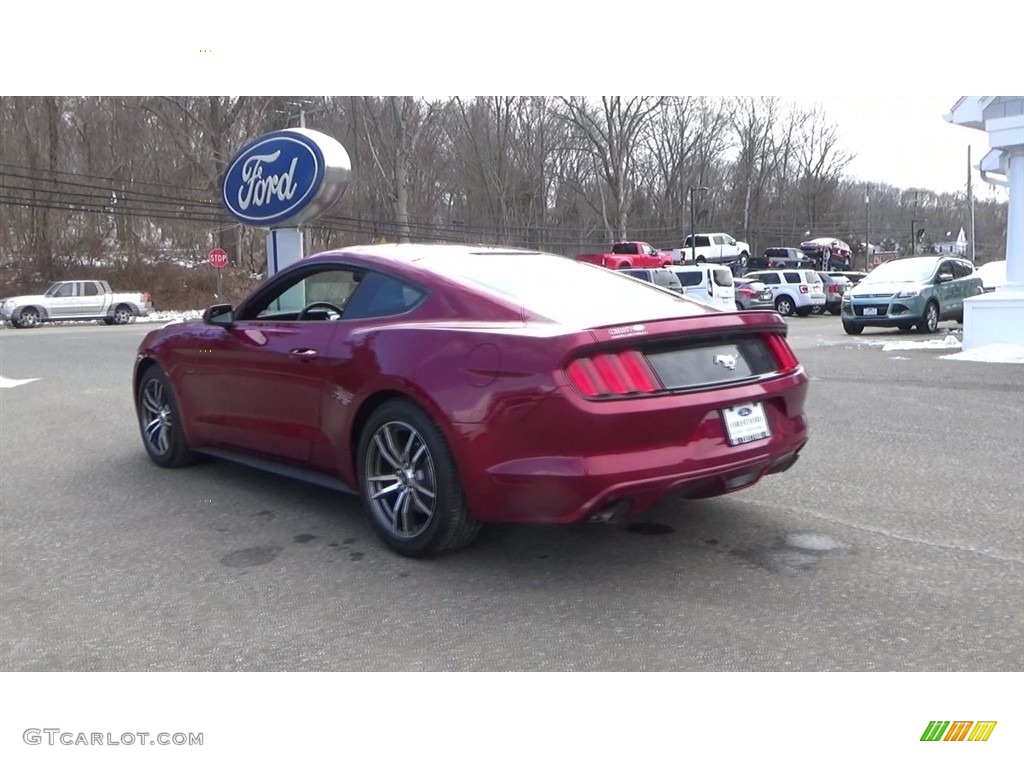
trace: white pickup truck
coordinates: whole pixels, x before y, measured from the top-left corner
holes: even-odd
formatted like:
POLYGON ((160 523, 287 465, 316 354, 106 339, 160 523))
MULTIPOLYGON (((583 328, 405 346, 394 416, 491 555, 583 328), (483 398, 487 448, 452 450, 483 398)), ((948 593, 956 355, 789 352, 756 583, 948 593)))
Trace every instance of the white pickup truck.
POLYGON ((94 280, 55 281, 42 295, 17 296, 0 301, 0 320, 17 328, 32 328, 46 322, 77 320, 99 320, 109 325, 130 323, 135 317, 146 317, 152 309, 152 298, 150 293, 134 292, 114 293, 106 281, 94 280))
POLYGON ((695 242, 691 244, 691 235, 686 237, 682 248, 671 250, 675 262, 682 264, 689 263, 694 264, 708 263, 729 264, 735 262, 744 264, 750 253, 750 248, 748 244, 737 240, 727 233, 698 233, 693 236, 695 242))

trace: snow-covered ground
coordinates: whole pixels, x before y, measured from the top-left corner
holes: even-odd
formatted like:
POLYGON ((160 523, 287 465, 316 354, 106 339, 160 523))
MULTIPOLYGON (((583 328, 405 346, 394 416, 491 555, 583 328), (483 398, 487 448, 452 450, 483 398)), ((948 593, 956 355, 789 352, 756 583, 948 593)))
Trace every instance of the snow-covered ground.
POLYGON ((144 318, 136 318, 136 322, 143 323, 164 323, 177 320, 188 320, 201 319, 204 310, 193 309, 191 310, 167 310, 150 312, 148 316, 144 318))
POLYGON ((982 362, 1001 363, 1011 363, 1024 364, 1024 346, 1012 344, 996 343, 949 355, 942 355, 941 359, 982 362))
MULTIPOLYGON (((940 355, 940 359, 996 363, 1013 363, 1024 364, 1024 347, 1011 344, 993 344, 966 351, 962 351, 951 354, 940 355)), ((883 352, 914 350, 931 350, 958 349, 962 347, 962 340, 951 333, 940 339, 930 339, 923 341, 868 342, 874 345, 883 344, 882 348, 883 352)), ((907 359, 898 357, 893 359, 907 359)))
POLYGON ((962 343, 958 337, 952 334, 949 334, 941 339, 931 339, 924 341, 908 341, 904 340, 889 342, 885 343, 881 350, 885 352, 921 349, 933 349, 956 348, 961 347, 962 343))

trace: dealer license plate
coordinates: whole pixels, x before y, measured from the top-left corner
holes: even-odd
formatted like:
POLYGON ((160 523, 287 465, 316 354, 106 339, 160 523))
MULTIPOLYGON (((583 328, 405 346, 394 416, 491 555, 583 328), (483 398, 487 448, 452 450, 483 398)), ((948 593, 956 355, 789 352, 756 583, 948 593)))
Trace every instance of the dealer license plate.
POLYGON ((730 445, 741 445, 771 436, 771 429, 762 403, 746 403, 724 409, 721 411, 730 445))
POLYGON ((863 315, 868 316, 873 316, 877 315, 877 308, 873 307, 866 307, 863 311, 863 315))

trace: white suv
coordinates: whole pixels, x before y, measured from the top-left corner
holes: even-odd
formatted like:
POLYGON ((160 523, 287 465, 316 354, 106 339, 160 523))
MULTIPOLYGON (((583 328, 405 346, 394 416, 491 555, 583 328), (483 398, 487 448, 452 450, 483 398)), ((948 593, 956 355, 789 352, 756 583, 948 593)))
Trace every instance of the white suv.
POLYGON ((776 311, 785 316, 797 315, 808 316, 816 309, 824 308, 826 301, 823 285, 820 277, 815 271, 791 269, 752 272, 744 275, 745 278, 759 280, 772 290, 776 311))
POLYGON ((735 311, 735 290, 732 273, 728 267, 708 264, 702 264, 693 266, 671 266, 667 268, 677 275, 682 286, 684 295, 718 309, 735 311))

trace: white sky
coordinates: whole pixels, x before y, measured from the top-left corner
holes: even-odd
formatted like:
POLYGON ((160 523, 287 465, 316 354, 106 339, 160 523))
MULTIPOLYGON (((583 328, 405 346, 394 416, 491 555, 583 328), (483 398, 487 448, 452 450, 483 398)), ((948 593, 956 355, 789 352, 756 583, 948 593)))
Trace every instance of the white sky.
MULTIPOLYGON (((997 45, 984 30, 987 19, 1017 7, 1017 0, 995 0, 946 12, 927 13, 886 0, 863 0, 849 9, 809 0, 673 6, 651 0, 593 0, 585 5, 547 0, 469 6, 449 0, 297 6, 294 10, 268 0, 179 1, 155 21, 140 5, 134 15, 120 3, 98 0, 91 3, 16 4, 5 12, 5 29, 20 29, 0 46, 0 94, 355 94, 632 93, 729 95, 776 94, 808 104, 819 102, 839 127, 843 146, 857 155, 847 173, 868 180, 951 193, 966 187, 966 147, 972 144, 975 165, 988 150, 985 134, 945 123, 942 117, 963 93, 1019 93, 1024 80, 1016 44, 997 45), (55 5, 60 7, 62 25, 51 23, 55 5), (40 47, 60 54, 39 56, 40 47)), ((976 195, 992 195, 975 171, 976 195)))
MULTIPOLYGON (((960 96, 880 97, 798 97, 791 100, 802 106, 813 107, 816 102, 837 123, 844 148, 857 154, 846 170, 847 175, 869 181, 884 182, 900 188, 919 188, 942 192, 965 192, 967 181, 967 147, 971 146, 971 163, 976 166, 989 150, 987 134, 948 123, 941 117, 949 112, 960 96)), ((975 168, 972 172, 975 195, 991 197, 991 190, 975 168)))

